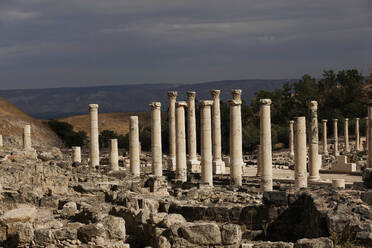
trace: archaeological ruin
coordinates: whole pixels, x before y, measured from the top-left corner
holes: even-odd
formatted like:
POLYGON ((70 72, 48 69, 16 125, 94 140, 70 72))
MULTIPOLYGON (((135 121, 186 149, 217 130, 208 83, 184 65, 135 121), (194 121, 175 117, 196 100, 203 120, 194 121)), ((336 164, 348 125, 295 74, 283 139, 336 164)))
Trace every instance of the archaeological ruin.
POLYGON ((318 101, 310 101, 306 107, 309 114, 305 116, 293 116, 292 120, 286 123, 288 146, 273 150, 271 113, 276 107, 270 99, 264 98, 257 102, 259 113, 259 144, 251 154, 243 150, 242 89, 232 89, 231 98, 228 102, 229 116, 229 131, 228 153, 223 153, 221 133, 220 89, 209 90, 211 99, 197 100, 197 92, 189 91, 182 94, 175 91, 168 91, 168 102, 150 102, 148 111, 151 121, 151 151, 142 151, 140 140, 142 123, 138 116, 129 116, 129 151, 120 150, 117 139, 110 139, 108 150, 99 148, 99 121, 98 104, 90 104, 88 109, 90 130, 88 148, 75 146, 70 149, 63 147, 42 147, 33 142, 34 126, 25 123, 23 131, 23 146, 10 145, 6 136, 0 134, 0 195, 2 203, 0 210, 0 247, 104 247, 115 248, 144 247, 163 248, 180 247, 227 248, 305 248, 372 247, 372 100, 368 104, 368 117, 360 116, 368 125, 366 131, 359 132, 359 118, 350 118, 350 122, 355 122, 355 130, 351 129, 348 117, 318 120, 318 101), (165 151, 162 121, 168 122, 169 150, 165 151), (327 137, 327 122, 333 125, 333 137, 327 137), (168 109, 167 120, 161 113, 168 109))

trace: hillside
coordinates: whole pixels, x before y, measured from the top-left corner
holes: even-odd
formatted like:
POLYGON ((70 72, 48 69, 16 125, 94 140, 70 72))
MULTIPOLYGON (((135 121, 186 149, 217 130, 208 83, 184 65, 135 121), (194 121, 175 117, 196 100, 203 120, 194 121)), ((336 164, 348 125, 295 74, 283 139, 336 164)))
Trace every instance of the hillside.
POLYGON ((226 100, 231 98, 231 89, 238 88, 243 90, 243 99, 248 102, 254 97, 255 92, 262 90, 271 91, 281 87, 285 82, 294 80, 284 80, 230 80, 211 82, 192 84, 153 84, 106 86, 74 88, 38 89, 22 90, 0 90, 0 97, 4 98, 30 115, 36 118, 42 119, 61 118, 76 115, 86 114, 88 110, 88 104, 92 103, 96 103, 100 105, 100 113, 114 113, 134 111, 141 112, 150 110, 148 104, 153 101, 159 101, 163 103, 162 110, 166 112, 168 101, 167 92, 171 90, 175 90, 179 92, 179 100, 186 100, 186 91, 196 91, 197 95, 197 99, 210 99, 210 89, 221 89, 221 99, 226 100))
MULTIPOLYGON (((100 113, 98 118, 99 122, 99 132, 106 130, 110 130, 115 131, 118 135, 122 134, 123 136, 129 132, 129 117, 134 115, 138 116, 139 120, 139 126, 151 126, 150 112, 126 112, 124 113, 100 113)), ((77 115, 79 116, 74 116, 63 118, 57 120, 67 122, 73 126, 75 131, 85 131, 90 136, 89 129, 89 115, 77 115)), ((166 118, 166 113, 163 113, 162 118, 166 118)))
POLYGON ((16 144, 21 145, 22 143, 23 127, 27 124, 31 124, 32 135, 32 139, 33 145, 38 146, 61 146, 61 141, 55 134, 52 130, 41 121, 33 118, 29 116, 19 109, 2 98, 0 98, 0 134, 3 134, 5 145, 10 143, 14 145, 16 144))

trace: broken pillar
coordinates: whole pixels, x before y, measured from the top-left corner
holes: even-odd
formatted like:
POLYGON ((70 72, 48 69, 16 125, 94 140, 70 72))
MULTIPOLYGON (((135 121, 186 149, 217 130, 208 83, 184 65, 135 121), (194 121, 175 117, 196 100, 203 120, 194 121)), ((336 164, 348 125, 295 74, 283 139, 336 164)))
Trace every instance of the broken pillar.
POLYGON ((170 91, 168 92, 169 102, 168 116, 169 134, 169 151, 167 163, 168 163, 168 170, 175 171, 176 169, 176 123, 175 114, 176 116, 175 110, 175 106, 176 100, 178 93, 175 91, 170 91))
POLYGON ((162 142, 161 135, 161 103, 159 102, 153 102, 150 104, 151 110, 151 140, 152 162, 152 172, 154 176, 161 177, 162 175, 162 145, 161 140, 162 142))
POLYGON ((200 101, 200 121, 201 129, 200 127, 201 137, 201 176, 202 182, 207 184, 211 186, 213 185, 213 180, 212 157, 212 138, 211 115, 211 106, 213 105, 213 101, 200 101))
POLYGON ((306 188, 307 186, 307 177, 306 160, 307 156, 306 139, 306 118, 304 117, 297 117, 295 120, 295 142, 296 146, 295 153, 295 188, 297 189, 302 188, 306 188))
POLYGON ((130 168, 132 175, 136 176, 140 176, 140 150, 139 133, 138 120, 138 116, 130 116, 130 120, 129 141, 129 148, 130 164, 130 168))
POLYGON ((187 107, 187 103, 185 101, 176 102, 176 157, 176 179, 186 183, 187 179, 187 170, 186 149, 186 145, 185 122, 185 107, 187 107))
POLYGON ((94 168, 100 164, 99 151, 99 139, 98 118, 98 104, 89 104, 89 108, 90 126, 90 164, 91 168, 94 168))
POLYGON ((260 144, 261 154, 260 158, 261 174, 261 191, 272 191, 273 187, 272 178, 272 153, 271 130, 271 118, 270 111, 271 99, 260 99, 259 103, 260 105, 260 144))
POLYGON ((221 149, 222 151, 221 140, 221 127, 220 106, 220 90, 211 90, 211 95, 213 100, 212 115, 212 130, 213 136, 212 134, 213 150, 213 173, 218 174, 224 174, 225 172, 225 164, 223 160, 222 159, 222 154, 221 149))
POLYGON ((309 181, 317 181, 320 179, 319 174, 319 169, 320 167, 318 153, 318 120, 317 115, 318 103, 315 101, 311 101, 309 105, 310 113, 310 137, 309 142, 310 140, 309 149, 309 181))

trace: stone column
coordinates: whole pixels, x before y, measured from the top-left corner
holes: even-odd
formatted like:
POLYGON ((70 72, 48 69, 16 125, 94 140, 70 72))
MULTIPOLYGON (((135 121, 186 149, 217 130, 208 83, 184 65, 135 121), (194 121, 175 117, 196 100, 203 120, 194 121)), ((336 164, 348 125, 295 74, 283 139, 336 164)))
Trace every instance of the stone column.
POLYGON ((345 118, 344 123, 344 131, 345 147, 345 152, 350 152, 349 140, 348 127, 348 123, 349 119, 347 118, 345 118))
POLYGON ((179 101, 181 102, 176 102, 176 179, 183 181, 181 182, 186 182, 187 180, 187 171, 186 150, 186 145, 185 122, 185 107, 187 107, 187 103, 184 101, 179 101))
POLYGON ((116 139, 111 139, 110 159, 110 170, 113 171, 117 171, 119 170, 118 153, 118 140, 116 139))
POLYGON ((197 156, 197 148, 196 127, 195 106, 195 92, 191 91, 187 92, 187 123, 188 128, 187 132, 188 136, 188 153, 189 151, 187 163, 189 171, 195 173, 200 173, 200 161, 198 161, 197 156))
POLYGON ((151 139, 152 161, 152 172, 154 176, 161 177, 162 175, 162 145, 161 140, 162 142, 161 135, 161 103, 159 102, 153 102, 150 104, 151 110, 151 139))
POLYGON ((24 126, 23 135, 23 146, 24 150, 30 150, 32 145, 31 144, 31 125, 28 124, 24 126))
POLYGON ((337 156, 339 155, 338 146, 338 129, 337 125, 338 119, 333 119, 334 135, 334 155, 337 156))
POLYGON ((130 116, 129 145, 130 165, 131 173, 135 176, 140 176, 140 150, 139 133, 138 120, 138 116, 130 116))
POLYGON ((261 145, 258 145, 257 163, 257 170, 256 175, 257 177, 261 177, 262 173, 262 165, 261 167, 262 156, 261 145))
POLYGON ((3 137, 4 136, 0 135, 0 148, 3 147, 3 137))
POLYGON ((317 111, 318 103, 315 101, 311 101, 309 105, 310 113, 310 134, 309 165, 309 181, 317 181, 320 179, 319 174, 319 169, 320 167, 318 155, 318 137, 319 139, 318 132, 318 122, 317 111))
POLYGON ((213 100, 212 115, 212 130, 213 136, 212 134, 213 150, 213 173, 218 174, 224 174, 225 172, 225 164, 223 160, 222 161, 222 157, 221 148, 222 150, 221 141, 221 127, 220 106, 220 90, 211 90, 211 95, 213 100))
POLYGON ((72 147, 73 155, 73 162, 81 163, 81 147, 79 146, 74 146, 72 147))
POLYGON ((371 99, 368 103, 368 134, 367 132, 368 140, 368 151, 367 166, 368 168, 372 168, 372 101, 371 99))
POLYGON ((95 168, 94 167, 99 165, 100 161, 99 154, 99 139, 98 118, 98 104, 89 104, 90 127, 90 164, 91 168, 95 168))
POLYGON ((295 166, 295 188, 299 189, 300 188, 306 188, 307 186, 307 180, 306 159, 307 155, 306 142, 306 121, 305 117, 297 117, 295 123, 295 137, 296 141, 295 158, 296 163, 295 166))
POLYGON ((355 141, 356 151, 360 151, 360 140, 359 125, 359 120, 361 119, 357 118, 355 120, 355 141))
POLYGON ((294 158, 294 135, 293 126, 294 122, 295 121, 291 120, 289 122, 289 154, 292 159, 294 158))
POLYGON ((366 124, 366 129, 365 127, 366 131, 365 129, 366 145, 365 143, 366 150, 368 150, 369 144, 369 138, 368 127, 369 129, 368 117, 365 118, 366 124))
POLYGON ((261 176, 261 191, 272 191, 273 187, 272 182, 272 153, 271 130, 271 118, 270 111, 271 99, 260 99, 259 103, 260 105, 260 136, 261 156, 261 160, 260 165, 262 166, 261 171, 262 175, 261 176))
POLYGON ((242 91, 239 89, 232 90, 233 100, 229 100, 230 110, 230 172, 231 178, 235 186, 242 186, 242 167, 243 163, 242 152, 242 133, 241 110, 241 103, 242 105, 241 96, 242 91))
POLYGON ((327 142, 327 120, 325 119, 322 120, 323 126, 323 138, 322 136, 323 140, 323 155, 328 155, 327 142))
POLYGON ((168 164, 168 170, 175 171, 176 169, 176 112, 175 108, 176 100, 178 93, 175 91, 170 91, 168 92, 169 102, 168 118, 169 126, 169 153, 167 162, 168 164))
POLYGON ((202 183, 208 183, 211 187, 213 184, 213 180, 212 157, 212 138, 211 115, 211 106, 213 105, 213 101, 200 101, 200 118, 201 124, 200 122, 201 128, 201 166, 202 164, 201 173, 202 183))

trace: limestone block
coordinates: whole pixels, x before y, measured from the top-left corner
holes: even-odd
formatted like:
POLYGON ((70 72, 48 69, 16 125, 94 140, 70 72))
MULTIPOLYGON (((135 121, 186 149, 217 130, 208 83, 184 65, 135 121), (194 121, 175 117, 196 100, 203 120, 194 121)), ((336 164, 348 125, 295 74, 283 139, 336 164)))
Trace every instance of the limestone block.
POLYGON ((332 164, 331 169, 332 171, 339 172, 346 172, 344 173, 355 172, 356 170, 356 164, 354 163, 348 163, 347 160, 347 156, 344 155, 340 155, 336 157, 336 162, 332 164))
POLYGON ((333 248, 333 242, 332 240, 328 238, 322 237, 323 238, 309 239, 305 238, 303 239, 297 240, 296 244, 295 242, 294 248, 333 248))
POLYGON ((159 225, 162 227, 164 227, 168 228, 173 225, 176 224, 181 224, 186 223, 186 221, 184 217, 182 215, 178 214, 170 214, 164 217, 164 218, 159 225))
POLYGON ((112 239, 120 239, 125 240, 126 235, 125 222, 123 218, 113 216, 109 215, 102 220, 102 222, 106 230, 107 234, 108 237, 112 239))
POLYGON ((222 243, 227 245, 232 244, 238 244, 241 242, 242 234, 241 228, 240 225, 232 224, 224 224, 221 229, 222 239, 222 243))
POLYGON ((187 224, 181 226, 179 230, 183 238, 184 238, 188 241, 195 244, 208 245, 220 244, 221 242, 221 233, 219 228, 216 223, 202 222, 196 222, 192 223, 185 223, 187 224))
POLYGON ((29 207, 24 207, 15 209, 5 212, 3 216, 0 217, 0 223, 4 223, 7 224, 17 222, 33 222, 36 216, 37 211, 35 207, 31 206, 29 207))
POLYGON ((333 179, 332 182, 332 187, 340 189, 345 189, 345 180, 343 179, 333 179))

